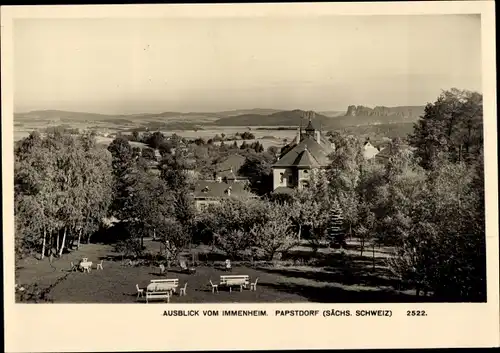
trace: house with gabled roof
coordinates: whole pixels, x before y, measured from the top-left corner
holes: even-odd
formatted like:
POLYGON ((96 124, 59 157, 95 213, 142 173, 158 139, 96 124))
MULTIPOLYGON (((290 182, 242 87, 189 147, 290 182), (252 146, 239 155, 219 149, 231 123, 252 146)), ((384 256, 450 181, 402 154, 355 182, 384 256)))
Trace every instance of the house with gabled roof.
POLYGON ((303 132, 300 126, 297 136, 290 144, 283 149, 280 157, 276 163, 272 166, 273 172, 273 193, 290 193, 293 189, 305 187, 308 185, 311 173, 328 167, 330 163, 329 155, 334 151, 335 146, 322 136, 321 131, 316 129, 312 122, 312 114, 309 114, 309 121, 307 126, 303 132))
POLYGON ((198 211, 202 211, 211 204, 215 204, 220 203, 221 200, 232 198, 258 198, 258 196, 252 193, 249 189, 247 183, 232 182, 223 181, 219 180, 204 180, 196 182, 194 193, 195 206, 198 211))
POLYGON ((215 180, 219 179, 238 182, 241 181, 248 181, 248 178, 242 175, 239 171, 245 162, 246 158, 241 155, 237 154, 232 154, 216 165, 216 170, 214 174, 214 178, 215 180))

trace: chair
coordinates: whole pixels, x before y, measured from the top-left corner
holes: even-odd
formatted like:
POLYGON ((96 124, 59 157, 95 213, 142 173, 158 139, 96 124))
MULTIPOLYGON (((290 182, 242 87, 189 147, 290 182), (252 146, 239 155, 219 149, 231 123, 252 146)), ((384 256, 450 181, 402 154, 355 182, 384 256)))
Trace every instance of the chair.
POLYGON ((143 297, 144 295, 144 289, 139 288, 138 284, 136 284, 137 294, 137 299, 138 301, 139 297, 143 297))
POLYGON ((83 272, 85 272, 90 273, 90 272, 92 268, 92 263, 88 263, 84 266, 83 267, 83 272))
POLYGON ((97 271, 100 267, 101 270, 103 270, 103 260, 101 260, 101 262, 97 264, 97 271))
POLYGON ((179 292, 179 296, 186 295, 187 281, 184 286, 185 287, 180 288, 179 292))
POLYGON ((193 273, 197 270, 194 268, 189 268, 184 260, 181 260, 180 262, 180 266, 182 271, 190 273, 193 273))
POLYGON ((84 262, 88 262, 88 258, 82 258, 83 263, 84 262))
POLYGON ((250 283, 250 290, 252 291, 256 291, 256 289, 257 283, 259 278, 257 278, 254 283, 250 283))
POLYGON ((216 290, 217 294, 219 292, 218 289, 218 285, 213 283, 210 279, 210 284, 212 287, 212 292, 213 294, 216 290))
POLYGON ((74 262, 71 262, 70 265, 71 266, 70 270, 71 272, 76 271, 78 270, 77 265, 74 264, 74 262))

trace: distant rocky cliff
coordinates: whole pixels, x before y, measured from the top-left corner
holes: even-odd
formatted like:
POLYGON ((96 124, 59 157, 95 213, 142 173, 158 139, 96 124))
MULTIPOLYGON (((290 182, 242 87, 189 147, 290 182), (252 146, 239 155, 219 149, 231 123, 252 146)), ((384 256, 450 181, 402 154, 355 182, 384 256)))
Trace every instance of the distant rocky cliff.
POLYGON ((366 107, 361 105, 357 106, 353 105, 349 105, 347 109, 346 116, 366 116, 379 117, 388 116, 401 117, 416 118, 423 113, 423 106, 405 106, 393 107, 377 106, 373 108, 366 107))

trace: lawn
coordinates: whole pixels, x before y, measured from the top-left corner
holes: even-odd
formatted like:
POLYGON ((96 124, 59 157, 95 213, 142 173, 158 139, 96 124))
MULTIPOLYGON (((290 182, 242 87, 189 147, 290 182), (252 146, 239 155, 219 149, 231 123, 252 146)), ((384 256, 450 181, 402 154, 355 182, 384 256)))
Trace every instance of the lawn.
MULTIPOLYGON (((252 282, 259 278, 256 291, 243 290, 243 292, 220 289, 219 293, 212 293, 209 280, 218 283, 220 275, 227 273, 209 263, 197 267, 196 274, 182 273, 179 268, 174 267, 168 270, 167 274, 160 275, 159 270, 155 265, 132 266, 122 262, 119 254, 114 254, 111 246, 100 244, 84 244, 80 248, 62 256, 50 265, 48 260, 39 261, 32 259, 26 259, 19 262, 16 271, 16 283, 27 285, 36 283, 42 288, 53 286, 48 297, 55 303, 136 303, 136 283, 143 289, 152 279, 167 278, 178 278, 180 287, 187 283, 187 296, 173 296, 171 303, 222 303, 226 302, 257 303, 283 302, 287 303, 310 302, 352 303, 375 302, 415 302, 417 298, 410 293, 395 290, 394 279, 390 278, 383 266, 383 253, 377 253, 375 265, 369 254, 362 257, 353 253, 346 255, 349 260, 349 266, 345 266, 345 257, 341 265, 335 254, 330 254, 323 250, 327 263, 306 266, 295 265, 287 261, 272 264, 240 265, 236 262, 233 266, 232 274, 249 275, 252 282), (91 273, 69 272, 71 262, 77 262, 85 256, 94 263, 91 273), (104 258, 103 270, 96 270, 95 265, 104 258)), ((145 243, 150 250, 158 246, 156 242, 149 241, 145 243)))

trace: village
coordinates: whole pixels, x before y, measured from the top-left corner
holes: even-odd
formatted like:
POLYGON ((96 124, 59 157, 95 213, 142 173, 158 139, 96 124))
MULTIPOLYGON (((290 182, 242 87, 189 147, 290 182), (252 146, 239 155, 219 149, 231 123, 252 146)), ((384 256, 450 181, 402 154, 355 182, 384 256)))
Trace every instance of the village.
MULTIPOLYGON (((90 302, 280 302, 312 301, 327 302, 417 301, 454 300, 468 294, 475 298, 480 294, 448 292, 442 278, 431 275, 438 265, 434 261, 421 263, 425 272, 418 273, 407 257, 407 245, 424 243, 407 243, 406 236, 427 236, 414 231, 420 222, 446 222, 444 218, 432 219, 441 210, 474 214, 478 199, 471 198, 457 210, 448 190, 459 185, 462 193, 470 192, 475 179, 461 185, 457 178, 468 168, 478 168, 479 145, 470 140, 469 147, 446 152, 451 159, 445 161, 442 154, 426 155, 420 147, 418 123, 414 134, 405 139, 394 139, 384 146, 374 146, 369 139, 334 131, 323 132, 315 126, 314 112, 305 112, 296 129, 296 137, 279 148, 270 145, 266 151, 259 142, 225 144, 157 132, 119 134, 108 146, 97 143, 95 132, 69 132, 60 127, 42 134, 34 132, 16 144, 18 253, 16 292, 19 301, 90 302), (424 218, 413 218, 412 214, 424 212, 428 208, 436 210, 424 218)), ((454 90, 449 94, 466 94, 471 105, 477 98, 476 94, 454 90)), ((472 215, 469 220, 474 223, 479 219, 472 215)), ((411 250, 426 252, 426 247, 411 250)))

